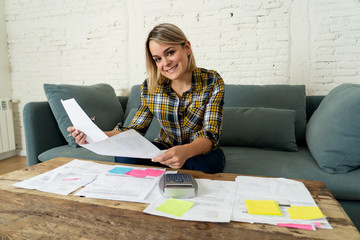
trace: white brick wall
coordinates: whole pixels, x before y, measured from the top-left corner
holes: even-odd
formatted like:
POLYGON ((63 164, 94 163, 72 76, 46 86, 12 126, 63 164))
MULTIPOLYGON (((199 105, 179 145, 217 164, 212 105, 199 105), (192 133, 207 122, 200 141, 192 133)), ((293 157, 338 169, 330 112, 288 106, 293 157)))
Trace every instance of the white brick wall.
POLYGON ((360 83, 360 1, 356 0, 319 0, 315 1, 310 1, 310 22, 313 23, 310 27, 310 34, 309 38, 310 46, 311 72, 307 87, 310 93, 319 94, 325 94, 337 85, 344 83, 360 83))
POLYGON ((81 1, 71 0, 6 0, 6 15, 12 83, 12 97, 17 100, 15 120, 17 149, 23 150, 25 141, 22 126, 22 109, 27 102, 45 100, 42 83, 63 83, 87 85, 103 82, 108 83, 114 87, 117 94, 124 94, 132 85, 141 83, 145 77, 144 42, 148 32, 157 24, 163 22, 175 23, 185 32, 192 44, 198 66, 217 70, 228 84, 305 84, 308 94, 325 94, 337 85, 345 82, 360 83, 360 0, 354 0, 206 0, 85 0, 81 1))

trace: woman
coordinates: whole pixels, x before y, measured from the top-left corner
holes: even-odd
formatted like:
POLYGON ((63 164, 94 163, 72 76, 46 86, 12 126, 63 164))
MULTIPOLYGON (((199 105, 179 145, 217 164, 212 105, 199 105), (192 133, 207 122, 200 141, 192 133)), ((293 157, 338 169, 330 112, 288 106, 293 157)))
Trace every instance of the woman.
MULTIPOLYGON (((217 72, 196 67, 195 61, 190 44, 185 35, 179 28, 171 24, 159 24, 149 33, 146 43, 146 65, 148 77, 141 86, 141 94, 140 105, 137 112, 129 126, 125 128, 116 127, 114 131, 106 132, 109 137, 129 129, 136 129, 140 134, 145 134, 154 116, 161 126, 159 136, 152 142, 161 150, 168 149, 160 156, 150 160, 119 157, 115 157, 115 162, 147 165, 166 166, 177 169, 179 168, 203 171, 207 173, 222 172, 225 162, 225 156, 219 145, 219 138, 221 134, 224 92, 224 82, 217 72)), ((69 126, 68 130, 80 145, 86 143, 86 135, 69 126)))

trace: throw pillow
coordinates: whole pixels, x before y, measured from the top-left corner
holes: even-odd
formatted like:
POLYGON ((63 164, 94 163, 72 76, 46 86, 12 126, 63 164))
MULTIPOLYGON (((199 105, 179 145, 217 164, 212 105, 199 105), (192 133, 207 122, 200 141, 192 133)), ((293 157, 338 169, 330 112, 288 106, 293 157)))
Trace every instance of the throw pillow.
POLYGON ((261 107, 266 108, 287 109, 296 111, 295 126, 295 136, 298 144, 305 143, 306 115, 306 100, 305 85, 227 85, 225 87, 225 92, 224 107, 261 107))
POLYGON ((53 84, 44 84, 44 90, 50 106, 60 129, 64 137, 71 146, 76 147, 78 146, 74 138, 68 137, 67 127, 72 126, 72 124, 66 112, 61 103, 60 99, 66 100, 72 98, 74 98, 89 117, 95 117, 96 119, 94 122, 101 130, 106 131, 112 130, 116 124, 122 121, 124 113, 121 105, 117 97, 113 88, 107 84, 99 84, 88 86, 84 86, 61 84, 57 85, 53 84))
POLYGON ((343 84, 331 90, 323 100, 308 122, 306 132, 306 138, 309 149, 314 158, 322 170, 329 173, 345 173, 360 167, 360 85, 354 84, 343 84))
POLYGON ((228 145, 248 147, 254 147, 290 151, 297 151, 297 146, 295 136, 295 120, 296 114, 295 110, 257 107, 224 107, 223 124, 223 128, 222 135, 220 139, 220 145, 228 145))

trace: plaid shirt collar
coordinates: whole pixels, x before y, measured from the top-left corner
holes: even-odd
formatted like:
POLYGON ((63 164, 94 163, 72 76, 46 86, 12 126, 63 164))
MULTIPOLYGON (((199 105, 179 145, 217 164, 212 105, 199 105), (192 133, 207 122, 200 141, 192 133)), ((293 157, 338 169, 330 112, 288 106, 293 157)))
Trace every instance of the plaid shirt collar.
MULTIPOLYGON (((201 82, 201 78, 197 77, 201 75, 200 70, 201 69, 195 68, 192 72, 192 85, 190 89, 191 92, 199 92, 201 89, 202 84, 201 82)), ((166 78, 163 84, 159 85, 156 89, 154 93, 167 93, 165 94, 171 95, 173 92, 171 86, 171 80, 167 78, 166 78)))

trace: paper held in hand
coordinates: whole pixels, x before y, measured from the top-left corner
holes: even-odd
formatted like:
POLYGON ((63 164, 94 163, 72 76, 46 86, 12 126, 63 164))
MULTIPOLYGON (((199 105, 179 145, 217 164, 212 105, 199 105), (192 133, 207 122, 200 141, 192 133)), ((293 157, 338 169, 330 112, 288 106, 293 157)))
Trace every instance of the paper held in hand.
POLYGON ((151 158, 156 157, 162 154, 162 151, 158 149, 158 148, 136 131, 132 129, 118 134, 111 137, 108 137, 102 130, 97 127, 78 104, 74 98, 66 100, 61 100, 62 103, 71 121, 75 128, 85 133, 88 144, 80 145, 83 147, 101 155, 115 156, 139 158, 151 158))

